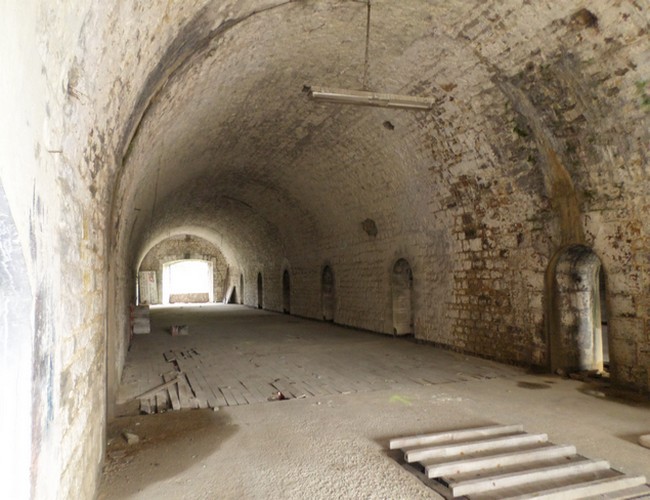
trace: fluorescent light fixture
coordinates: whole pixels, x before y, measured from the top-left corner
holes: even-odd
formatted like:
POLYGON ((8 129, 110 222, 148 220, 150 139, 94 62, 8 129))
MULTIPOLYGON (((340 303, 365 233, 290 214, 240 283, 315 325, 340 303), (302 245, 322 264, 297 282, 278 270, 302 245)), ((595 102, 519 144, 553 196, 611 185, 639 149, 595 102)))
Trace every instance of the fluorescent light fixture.
POLYGON ((359 105, 394 108, 424 110, 428 110, 432 109, 435 103, 435 99, 433 98, 411 96, 372 92, 367 91, 349 90, 314 86, 309 88, 308 95, 316 101, 343 104, 359 105))

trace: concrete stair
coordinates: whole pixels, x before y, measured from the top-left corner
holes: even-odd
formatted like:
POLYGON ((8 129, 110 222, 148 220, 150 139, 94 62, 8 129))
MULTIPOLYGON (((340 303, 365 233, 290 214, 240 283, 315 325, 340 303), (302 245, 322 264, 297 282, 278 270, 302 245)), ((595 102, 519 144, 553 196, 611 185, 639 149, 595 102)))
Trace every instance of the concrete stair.
POLYGON ((521 425, 493 425, 482 427, 397 438, 390 440, 390 449, 403 451, 403 464, 439 493, 446 498, 467 498, 472 500, 521 499, 527 498, 564 500, 593 498, 606 499, 650 499, 650 487, 643 476, 629 476, 611 468, 606 460, 592 460, 578 454, 573 445, 556 445, 549 442, 547 434, 527 434, 521 425))

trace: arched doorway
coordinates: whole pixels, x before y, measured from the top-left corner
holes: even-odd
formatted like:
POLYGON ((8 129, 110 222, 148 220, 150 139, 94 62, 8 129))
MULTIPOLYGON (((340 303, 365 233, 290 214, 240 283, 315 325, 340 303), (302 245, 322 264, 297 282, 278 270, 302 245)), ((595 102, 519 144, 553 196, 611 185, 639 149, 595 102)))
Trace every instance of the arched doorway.
POLYGON ((213 279, 213 267, 212 262, 203 260, 191 259, 163 263, 163 304, 184 303, 199 303, 212 302, 214 299, 213 292, 214 288, 213 279))
POLYGON ((239 303, 243 305, 244 303, 244 277, 242 272, 240 275, 240 290, 239 303))
POLYGON ((260 309, 264 308, 263 307, 263 281, 262 274, 258 272, 257 281, 257 307, 260 309))
POLYGON ((334 321, 335 301, 335 292, 334 275, 330 266, 325 266, 322 273, 321 282, 322 315, 324 321, 334 321))
POLYGON ((413 276, 411 268, 408 262, 404 259, 399 259, 394 265, 391 279, 392 297, 393 329, 394 335, 401 335, 413 333, 412 289, 413 287, 413 276))
POLYGON ((601 264, 599 275, 599 287, 601 330, 602 339, 603 361, 604 370, 609 371, 609 346, 608 323, 608 316, 606 286, 606 280, 603 266, 601 264))
POLYGON ((282 283, 283 311, 286 314, 290 314, 290 299, 291 295, 290 290, 290 276, 288 270, 283 271, 282 283))
POLYGON ((602 328, 603 316, 602 309, 605 305, 600 303, 605 297, 604 281, 605 277, 600 260, 590 247, 583 245, 574 245, 560 251, 553 260, 550 267, 550 291, 548 315, 549 325, 549 363, 552 371, 561 370, 566 372, 604 369, 604 344, 602 328))

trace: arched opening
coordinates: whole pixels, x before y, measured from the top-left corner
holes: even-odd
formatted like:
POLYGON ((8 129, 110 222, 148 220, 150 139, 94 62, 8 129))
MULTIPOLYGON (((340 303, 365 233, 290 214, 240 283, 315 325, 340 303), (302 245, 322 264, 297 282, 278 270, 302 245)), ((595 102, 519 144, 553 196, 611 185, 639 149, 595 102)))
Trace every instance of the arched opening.
POLYGON ((413 276, 411 268, 408 262, 404 259, 400 259, 394 264, 392 275, 392 302, 393 324, 393 333, 396 335, 413 334, 412 287, 413 289, 413 276))
POLYGON ((290 276, 288 270, 283 271, 282 284, 283 312, 286 314, 290 314, 290 299, 291 295, 290 290, 290 276))
POLYGON ((244 273, 240 274, 240 290, 239 303, 243 305, 244 303, 244 278, 243 274, 244 273))
POLYGON ((163 304, 184 303, 204 303, 213 301, 213 276, 212 263, 207 260, 185 260, 165 263, 163 267, 163 304))
POLYGON ((321 292, 322 312, 323 320, 328 321, 334 321, 335 301, 335 292, 334 275, 330 266, 325 266, 322 273, 321 286, 321 292))
POLYGON ((609 346, 608 323, 608 312, 607 305, 606 280, 603 266, 601 264, 599 275, 599 287, 601 331, 602 342, 603 362, 603 367, 605 371, 609 371, 609 346))
POLYGON ((262 274, 258 272, 257 281, 257 307, 260 309, 264 308, 263 307, 263 281, 262 274))
POLYGON ((164 297, 169 297, 169 289, 163 290, 164 281, 169 279, 169 275, 165 278, 165 265, 180 261, 204 261, 210 263, 212 271, 212 284, 210 301, 228 302, 237 297, 240 290, 235 290, 235 286, 229 286, 229 263, 220 248, 205 238, 184 232, 180 232, 153 241, 144 247, 139 256, 136 279, 136 296, 139 304, 150 305, 166 303, 164 297))
POLYGON ((600 259, 589 247, 582 245, 574 245, 561 251, 551 263, 551 296, 549 302, 549 356, 551 371, 562 370, 566 372, 581 371, 604 370, 607 338, 603 333, 602 324, 608 320, 605 308, 605 277, 600 259))

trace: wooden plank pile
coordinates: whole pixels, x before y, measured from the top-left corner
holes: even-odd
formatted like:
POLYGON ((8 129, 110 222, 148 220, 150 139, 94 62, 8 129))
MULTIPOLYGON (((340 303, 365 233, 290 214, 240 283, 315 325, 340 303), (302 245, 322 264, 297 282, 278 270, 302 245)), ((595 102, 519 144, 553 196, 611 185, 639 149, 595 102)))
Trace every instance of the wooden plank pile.
POLYGON ((268 384, 268 391, 250 391, 241 381, 236 388, 222 382, 220 377, 206 376, 209 367, 205 366, 199 352, 193 348, 183 350, 169 350, 163 354, 166 361, 172 364, 174 369, 162 375, 162 383, 135 398, 140 400, 140 411, 147 414, 160 413, 171 410, 215 408, 270 400, 269 395, 273 394, 274 386, 268 384))
POLYGON ((472 500, 537 498, 565 500, 583 498, 631 499, 650 498, 650 487, 643 476, 629 476, 610 468, 609 462, 602 460, 591 460, 578 454, 573 445, 556 445, 549 442, 546 434, 527 434, 521 425, 494 425, 484 427, 464 429, 398 438, 390 441, 390 450, 402 450, 404 465, 423 481, 446 498, 467 498, 472 500))

